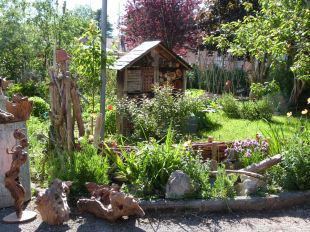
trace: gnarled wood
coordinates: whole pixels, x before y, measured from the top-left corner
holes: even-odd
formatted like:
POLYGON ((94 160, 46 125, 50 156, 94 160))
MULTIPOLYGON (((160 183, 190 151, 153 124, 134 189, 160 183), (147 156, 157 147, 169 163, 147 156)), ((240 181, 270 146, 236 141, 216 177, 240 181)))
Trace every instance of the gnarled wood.
POLYGON ((13 134, 14 138, 17 140, 19 140, 19 144, 10 149, 12 150, 7 149, 7 154, 12 155, 12 161, 11 165, 10 170, 5 173, 5 178, 4 180, 5 186, 10 192, 15 201, 15 206, 16 216, 21 219, 23 207, 25 192, 25 191, 19 180, 20 167, 27 161, 27 156, 28 156, 27 152, 25 152, 22 150, 28 146, 28 142, 26 138, 26 136, 21 129, 16 129, 13 134))
MULTIPOLYGON (((241 170, 225 170, 226 174, 227 173, 242 174, 248 176, 260 179, 264 179, 264 177, 262 175, 252 172, 241 170)), ((212 175, 215 175, 219 172, 215 171, 210 171, 211 176, 212 175)))
POLYGON ((6 104, 6 107, 7 111, 13 115, 14 115, 14 121, 25 121, 29 119, 31 113, 32 107, 32 101, 30 101, 29 102, 28 97, 24 97, 22 94, 18 93, 19 94, 15 94, 12 98, 12 102, 8 101, 6 104))
POLYGON ((262 172, 267 169, 277 164, 282 161, 282 156, 279 154, 272 157, 266 159, 256 164, 253 164, 242 169, 239 170, 250 172, 258 173, 262 172))
POLYGON ((77 203, 79 210, 84 211, 91 213, 100 218, 109 220, 110 221, 114 221, 124 216, 136 215, 141 217, 145 215, 143 210, 138 203, 133 197, 127 196, 123 193, 117 191, 111 190, 109 194, 110 205, 106 205, 102 204, 99 200, 93 199, 79 199, 77 203))
POLYGON ((70 209, 67 203, 67 194, 69 193, 69 189, 73 182, 68 181, 64 182, 58 179, 55 179, 49 189, 46 189, 44 193, 40 192, 35 202, 37 206, 36 208, 39 212, 41 216, 43 221, 51 225, 57 225, 69 220, 70 209))
POLYGON ((0 123, 7 123, 14 122, 15 120, 15 119, 14 115, 10 113, 0 109, 0 123))

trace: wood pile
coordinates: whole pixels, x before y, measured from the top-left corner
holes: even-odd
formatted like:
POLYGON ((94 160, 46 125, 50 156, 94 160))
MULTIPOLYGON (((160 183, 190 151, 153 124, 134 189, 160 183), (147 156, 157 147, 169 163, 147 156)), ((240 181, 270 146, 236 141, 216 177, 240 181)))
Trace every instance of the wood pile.
POLYGON ((50 115, 52 126, 52 134, 53 138, 57 144, 57 146, 60 146, 65 149, 69 150, 73 150, 74 146, 74 131, 75 121, 76 121, 79 133, 79 137, 84 136, 85 132, 84 124, 82 118, 81 104, 76 81, 70 77, 68 62, 69 56, 63 56, 64 51, 60 50, 56 55, 57 59, 57 65, 50 69, 49 75, 50 73, 51 81, 49 87, 50 98, 51 104, 51 110, 50 115), (61 54, 62 56, 58 55, 61 54))
POLYGON ((211 141, 213 142, 196 142, 191 144, 193 150, 198 154, 200 154, 203 159, 203 160, 212 159, 218 161, 222 161, 226 159, 225 152, 225 150, 233 143, 229 142, 215 142, 211 141))

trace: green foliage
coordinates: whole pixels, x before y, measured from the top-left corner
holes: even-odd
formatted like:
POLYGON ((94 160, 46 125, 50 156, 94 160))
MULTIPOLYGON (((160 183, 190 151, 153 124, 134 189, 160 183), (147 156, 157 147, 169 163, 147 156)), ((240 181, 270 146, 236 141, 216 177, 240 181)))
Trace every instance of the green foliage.
POLYGON ((109 184, 109 177, 108 173, 110 168, 108 158, 103 156, 102 154, 98 154, 97 150, 94 146, 89 144, 84 140, 81 145, 81 151, 78 151, 70 153, 61 151, 50 151, 48 160, 47 165, 48 163, 49 182, 56 178, 73 181, 72 191, 74 195, 80 195, 87 192, 85 186, 85 182, 95 182, 99 184, 109 184))
POLYGON ((178 93, 174 93, 172 87, 168 86, 160 87, 155 85, 154 90, 154 98, 143 98, 142 100, 130 99, 124 99, 117 103, 118 111, 126 115, 127 115, 134 126, 134 136, 137 138, 148 138, 153 137, 157 139, 164 137, 167 132, 169 125, 171 125, 172 129, 176 134, 185 133, 187 121, 190 117, 198 113, 202 109, 204 108, 204 103, 189 96, 178 93))
POLYGON ((27 123, 27 130, 29 141, 29 156, 30 166, 31 180, 37 183, 39 182, 43 182, 47 175, 46 164, 45 166, 47 156, 46 155, 46 150, 48 139, 48 133, 50 122, 46 120, 43 120, 33 116, 31 116, 27 123))
POLYGON ((290 56, 293 61, 289 66, 297 78, 305 80, 309 79, 309 66, 310 58, 308 53, 310 49, 309 34, 309 25, 310 11, 303 0, 259 0, 261 9, 255 16, 249 15, 244 17, 242 21, 235 21, 221 25, 221 34, 218 36, 211 35, 204 40, 208 43, 216 44, 219 49, 227 50, 234 55, 239 56, 247 55, 254 58, 259 61, 264 62, 267 56, 271 64, 276 67, 278 63, 286 62, 284 56, 290 56))
MULTIPOLYGON (((110 134, 115 134, 116 132, 116 110, 114 109, 110 110, 108 109, 105 113, 105 133, 110 134)), ((112 104, 111 106, 113 107, 112 104)), ((109 108, 109 105, 108 106, 109 108)))
POLYGON ((234 185, 237 180, 237 176, 233 174, 231 174, 227 175, 224 166, 219 165, 217 172, 216 179, 213 186, 212 187, 211 194, 212 198, 219 198, 221 199, 232 198, 237 195, 234 187, 234 185))
POLYGON ((250 95, 254 98, 259 99, 260 99, 264 96, 269 95, 273 95, 281 90, 278 84, 275 80, 270 81, 272 82, 265 82, 264 84, 260 83, 252 83, 250 87, 251 93, 250 95))
POLYGON ((16 93, 21 93, 25 96, 31 97, 36 96, 45 99, 47 98, 48 90, 48 85, 44 82, 36 81, 32 80, 28 80, 28 81, 16 83, 16 84, 10 86, 7 92, 8 96, 12 96, 16 93))
POLYGON ((268 130, 264 131, 265 136, 269 136, 269 149, 272 154, 281 154, 283 158, 280 164, 268 171, 268 178, 271 186, 275 188, 282 188, 288 190, 309 190, 310 188, 310 138, 310 123, 306 116, 302 116, 296 121, 292 116, 292 112, 289 112, 285 127, 276 127, 270 124, 268 130), (283 128, 287 127, 290 129, 290 134, 285 133, 283 128))
POLYGON ((266 99, 255 101, 251 100, 242 102, 238 102, 232 95, 223 95, 222 99, 220 99, 220 104, 221 104, 226 115, 231 118, 239 118, 253 120, 265 119, 269 121, 272 119, 273 109, 273 107, 271 103, 266 99))
POLYGON ((297 135, 292 138, 288 141, 284 147, 285 148, 282 153, 283 157, 283 161, 280 163, 283 169, 282 178, 283 187, 288 190, 310 190, 310 146, 306 142, 302 136, 308 136, 308 141, 310 136, 309 127, 307 131, 301 133, 305 135, 297 135))
POLYGON ((232 95, 226 94, 224 95, 223 95, 221 100, 220 101, 221 106, 222 104, 223 110, 228 117, 233 118, 240 118, 240 105, 237 101, 232 95))
POLYGON ((164 145, 154 140, 147 142, 138 144, 137 151, 131 152, 129 153, 122 149, 122 158, 111 154, 108 156, 112 159, 114 166, 114 179, 125 182, 129 191, 137 196, 144 197, 163 197, 165 193, 165 186, 171 173, 177 170, 182 170, 192 178, 194 186, 198 186, 197 192, 194 194, 199 197, 209 197, 210 187, 208 175, 208 166, 205 165, 182 145, 173 145, 173 136, 171 131, 169 128, 164 145))
POLYGON ((50 108, 48 103, 43 99, 39 97, 30 97, 29 100, 33 102, 32 112, 31 112, 33 116, 37 117, 41 119, 47 119, 48 117, 49 110, 50 108))
POLYGON ((187 84, 189 88, 195 88, 204 89, 210 93, 220 94, 229 91, 235 94, 240 94, 240 89, 243 94, 248 92, 249 85, 246 73, 242 69, 228 70, 217 66, 201 71, 197 65, 193 65, 193 69, 187 73, 187 84), (225 90, 225 85, 227 81, 231 81, 231 87, 229 90, 225 90))

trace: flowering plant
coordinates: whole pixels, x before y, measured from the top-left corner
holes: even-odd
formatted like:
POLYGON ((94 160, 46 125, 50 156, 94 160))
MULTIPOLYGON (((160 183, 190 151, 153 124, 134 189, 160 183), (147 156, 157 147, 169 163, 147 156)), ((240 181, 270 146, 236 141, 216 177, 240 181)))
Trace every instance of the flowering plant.
POLYGON ((246 167, 246 166, 259 162, 265 158, 268 152, 268 150, 269 146, 267 141, 263 140, 262 140, 258 135, 256 140, 253 140, 249 139, 245 140, 235 141, 230 149, 226 149, 225 153, 228 155, 228 151, 236 153, 235 154, 241 162, 242 166, 246 167))

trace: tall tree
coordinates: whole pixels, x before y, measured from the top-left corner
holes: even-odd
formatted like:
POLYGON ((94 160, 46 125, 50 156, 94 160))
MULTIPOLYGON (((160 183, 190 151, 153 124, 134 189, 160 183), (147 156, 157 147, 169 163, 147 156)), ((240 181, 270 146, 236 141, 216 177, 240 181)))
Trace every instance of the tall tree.
POLYGON ((254 16, 245 16, 243 21, 238 21, 225 24, 221 26, 221 35, 217 36, 211 35, 206 38, 206 42, 216 44, 219 49, 228 49, 233 54, 237 56, 247 56, 258 61, 260 64, 266 67, 259 70, 256 76, 256 81, 263 81, 270 67, 275 67, 280 63, 286 63, 295 76, 294 86, 291 98, 291 103, 296 102, 301 91, 304 86, 306 81, 310 80, 310 70, 309 66, 310 60, 310 10, 304 0, 260 0, 261 10, 254 16), (229 38, 233 38, 231 41, 229 38))
POLYGON ((125 14, 122 19, 121 31, 124 33, 126 42, 130 49, 146 40, 162 40, 166 46, 177 51, 183 48, 195 49, 197 44, 197 29, 194 18, 201 2, 201 0, 128 0, 125 9, 125 14))

